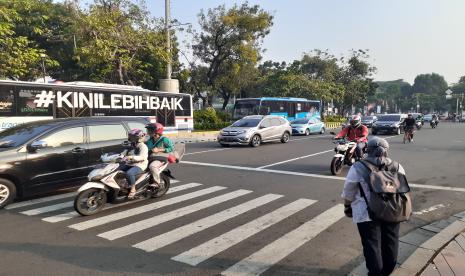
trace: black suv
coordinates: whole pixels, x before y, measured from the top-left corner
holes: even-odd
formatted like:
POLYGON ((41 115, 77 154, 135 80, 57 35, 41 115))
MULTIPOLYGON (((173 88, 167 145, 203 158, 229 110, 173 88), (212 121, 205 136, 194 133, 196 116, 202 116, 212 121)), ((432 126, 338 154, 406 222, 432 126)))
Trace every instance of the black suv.
POLYGON ((61 189, 81 184, 95 164, 99 163, 101 154, 108 152, 122 152, 127 144, 127 132, 133 128, 144 129, 145 125, 151 121, 146 117, 83 117, 77 118, 47 120, 28 123, 0 132, 0 209, 13 201, 17 197, 22 197, 51 192, 61 189))
POLYGON ((387 133, 394 133, 398 135, 404 132, 403 128, 404 122, 404 121, 407 116, 406 114, 384 114, 382 115, 378 115, 377 120, 372 126, 372 134, 375 135, 382 132, 387 133))

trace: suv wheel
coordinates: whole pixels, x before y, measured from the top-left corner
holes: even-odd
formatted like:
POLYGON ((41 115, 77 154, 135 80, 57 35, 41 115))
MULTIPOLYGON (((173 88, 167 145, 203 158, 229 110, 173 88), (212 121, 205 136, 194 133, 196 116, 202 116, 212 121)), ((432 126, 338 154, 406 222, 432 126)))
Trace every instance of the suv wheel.
POLYGON ((281 140, 282 143, 286 143, 289 142, 290 136, 291 135, 287 132, 285 132, 282 137, 281 140))
POLYGON ((311 130, 307 129, 305 131, 305 136, 309 136, 310 135, 310 131, 311 130))
POLYGON ((3 179, 0 179, 0 209, 4 207, 10 203, 15 199, 16 195, 16 189, 15 185, 11 182, 7 180, 3 179))
POLYGON ((325 129, 323 126, 320 131, 320 134, 324 134, 325 133, 325 129))
POLYGON ((254 147, 258 147, 261 143, 261 139, 259 135, 255 134, 257 135, 255 135, 251 138, 250 145, 250 146, 254 147))

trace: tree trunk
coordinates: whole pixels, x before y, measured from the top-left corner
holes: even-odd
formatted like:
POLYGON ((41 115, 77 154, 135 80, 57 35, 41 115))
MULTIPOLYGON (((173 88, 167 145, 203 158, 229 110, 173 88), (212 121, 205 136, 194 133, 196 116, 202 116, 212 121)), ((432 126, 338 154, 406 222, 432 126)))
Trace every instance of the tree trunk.
POLYGON ((224 89, 221 94, 222 94, 222 97, 224 101, 223 100, 222 110, 225 110, 229 102, 231 95, 232 94, 228 91, 224 91, 224 89))
POLYGON ((125 84, 124 78, 123 71, 122 63, 120 58, 118 58, 117 63, 117 71, 120 84, 125 84))

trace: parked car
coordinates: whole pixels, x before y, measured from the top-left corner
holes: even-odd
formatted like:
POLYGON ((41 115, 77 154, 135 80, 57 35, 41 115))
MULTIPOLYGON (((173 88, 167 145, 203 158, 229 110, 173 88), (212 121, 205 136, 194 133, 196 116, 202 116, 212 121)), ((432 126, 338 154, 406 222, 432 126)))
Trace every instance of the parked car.
POLYGON ((113 152, 122 152, 127 145, 127 132, 134 128, 144 129, 145 124, 149 123, 149 119, 140 117, 79 117, 81 118, 58 119, 26 123, 6 130, 0 133, 0 209, 16 199, 33 195, 52 192, 65 188, 81 184, 93 167, 98 163, 102 153, 113 152))
POLYGON ((319 120, 315 118, 300 118, 302 119, 298 119, 291 122, 292 132, 293 135, 305 135, 307 136, 313 133, 317 133, 324 134, 325 132, 325 124, 319 120))
POLYGON ((432 114, 427 114, 423 116, 424 123, 425 122, 430 122, 432 119, 432 114))
POLYGON ((383 114, 385 115, 380 115, 378 116, 378 120, 373 124, 372 129, 372 134, 375 135, 379 133, 394 133, 398 135, 402 133, 403 133, 403 125, 404 121, 407 116, 406 114, 383 114))
POLYGON ((361 123, 369 128, 371 128, 374 122, 375 123, 377 121, 377 117, 375 116, 363 116, 361 120, 361 123))
POLYGON ((461 122, 465 122, 465 112, 463 113, 462 114, 459 118, 460 123, 461 122))
POLYGON ((272 115, 255 115, 251 116, 247 116, 237 121, 230 126, 221 130, 217 140, 222 146, 235 145, 249 145, 253 147, 259 146, 262 142, 279 141, 286 143, 289 141, 292 130, 290 123, 287 120, 280 116, 272 115))

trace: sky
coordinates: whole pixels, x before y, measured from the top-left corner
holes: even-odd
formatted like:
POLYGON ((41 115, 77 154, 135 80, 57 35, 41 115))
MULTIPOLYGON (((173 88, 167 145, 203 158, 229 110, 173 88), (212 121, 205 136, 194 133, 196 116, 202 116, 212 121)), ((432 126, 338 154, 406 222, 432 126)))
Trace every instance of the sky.
MULTIPOLYGON (((350 49, 369 49, 370 57, 368 61, 378 69, 374 77, 376 81, 403 79, 412 84, 416 75, 435 72, 443 76, 449 84, 458 82, 460 76, 465 76, 465 0, 261 0, 249 0, 249 4, 258 4, 265 10, 274 15, 274 23, 268 36, 264 39, 262 47, 266 50, 262 55, 264 60, 283 61, 289 62, 301 58, 303 54, 314 49, 326 49, 336 56, 347 55, 350 49)), ((197 16, 201 9, 208 10, 224 3, 229 8, 235 3, 241 4, 245 1, 197 0, 171 0, 171 17, 183 23, 192 23, 194 28, 198 28, 197 16)), ((164 17, 164 0, 146 0, 148 9, 154 17, 164 17)))

